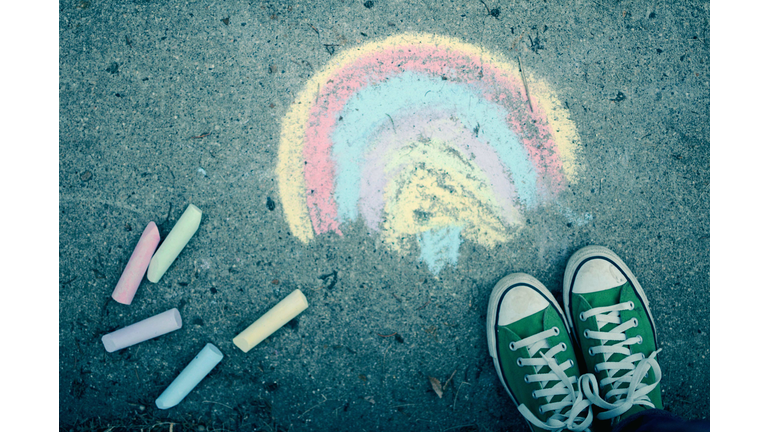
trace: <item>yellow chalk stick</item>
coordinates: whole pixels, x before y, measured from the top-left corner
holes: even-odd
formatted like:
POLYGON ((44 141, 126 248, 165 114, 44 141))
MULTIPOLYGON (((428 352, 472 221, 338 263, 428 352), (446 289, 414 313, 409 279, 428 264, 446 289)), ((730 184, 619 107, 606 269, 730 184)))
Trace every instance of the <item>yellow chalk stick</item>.
POLYGON ((157 283, 167 270, 198 229, 201 219, 202 213, 200 209, 194 205, 190 204, 174 226, 172 230, 164 240, 151 259, 147 273, 147 278, 150 282, 157 283))
POLYGON ((247 352, 298 315, 308 307, 307 299, 301 291, 297 289, 281 301, 260 318, 243 331, 233 339, 234 344, 244 352, 247 352))

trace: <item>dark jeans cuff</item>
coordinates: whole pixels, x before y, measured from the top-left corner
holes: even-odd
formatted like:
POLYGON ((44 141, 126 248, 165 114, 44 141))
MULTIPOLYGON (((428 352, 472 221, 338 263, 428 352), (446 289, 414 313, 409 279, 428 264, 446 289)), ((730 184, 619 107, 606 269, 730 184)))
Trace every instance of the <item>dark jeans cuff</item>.
POLYGON ((708 432, 710 428, 708 420, 703 420, 687 421, 669 412, 659 409, 648 409, 635 414, 623 420, 618 424, 612 428, 612 432, 704 432, 708 432))

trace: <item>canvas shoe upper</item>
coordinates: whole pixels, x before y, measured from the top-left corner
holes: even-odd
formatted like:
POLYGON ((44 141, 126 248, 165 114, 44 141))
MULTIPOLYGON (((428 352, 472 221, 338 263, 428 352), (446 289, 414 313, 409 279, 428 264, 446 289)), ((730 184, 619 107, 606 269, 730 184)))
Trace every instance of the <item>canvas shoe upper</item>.
POLYGON ((588 430, 592 420, 591 404, 584 398, 580 389, 579 372, 568 326, 564 314, 552 295, 538 280, 526 274, 518 273, 503 278, 493 289, 488 307, 487 322, 487 334, 489 350, 499 377, 506 390, 534 431, 588 430))
POLYGON ((660 388, 661 370, 655 357, 658 352, 655 326, 644 291, 624 262, 614 253, 605 247, 589 246, 578 251, 571 257, 567 265, 564 280, 564 303, 568 321, 573 330, 587 367, 589 384, 581 386, 586 398, 604 411, 596 413, 599 420, 611 419, 613 424, 630 415, 647 408, 662 408, 660 388))

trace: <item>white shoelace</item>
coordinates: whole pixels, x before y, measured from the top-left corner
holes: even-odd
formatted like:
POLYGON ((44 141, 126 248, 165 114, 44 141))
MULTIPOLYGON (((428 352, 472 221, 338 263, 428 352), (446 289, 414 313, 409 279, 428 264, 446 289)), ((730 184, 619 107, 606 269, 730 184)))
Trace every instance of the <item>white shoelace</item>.
POLYGON ((628 346, 642 343, 642 336, 627 338, 625 331, 638 325, 636 318, 622 323, 618 312, 624 310, 634 309, 634 303, 630 301, 610 306, 594 308, 582 313, 579 317, 583 322, 594 315, 598 326, 598 331, 585 330, 585 338, 600 340, 601 345, 589 349, 589 355, 604 355, 605 361, 596 365, 596 372, 607 371, 607 377, 601 380, 598 388, 596 377, 592 374, 586 374, 581 378, 589 380, 581 386, 587 399, 606 411, 598 414, 597 418, 603 420, 616 417, 626 412, 635 405, 641 405, 653 408, 654 406, 647 395, 658 385, 661 379, 661 370, 655 357, 661 349, 654 351, 647 359, 643 353, 632 354, 628 346), (651 368, 656 381, 649 385, 640 382, 651 368), (610 385, 610 389, 606 394, 604 400, 599 394, 599 389, 610 385), (609 332, 600 331, 608 323, 617 325, 609 332), (614 354, 625 357, 620 361, 609 361, 614 354), (616 341, 615 345, 605 345, 605 341, 616 341), (623 376, 615 376, 621 370, 627 371, 623 376), (625 382, 629 386, 622 386, 625 382), (609 403, 606 399, 614 401, 609 403))
POLYGON ((583 431, 591 425, 593 417, 590 402, 584 398, 581 390, 584 377, 567 376, 565 371, 576 364, 570 359, 559 365, 553 356, 567 349, 564 342, 551 348, 547 338, 558 335, 560 330, 556 327, 515 342, 511 342, 509 348, 514 351, 521 348, 527 348, 530 358, 519 358, 517 366, 533 366, 537 373, 524 376, 526 382, 541 382, 543 389, 533 391, 534 398, 546 397, 547 403, 540 406, 539 413, 543 415, 551 411, 555 411, 545 423, 535 416, 526 405, 520 404, 518 408, 522 415, 530 422, 540 428, 551 431, 560 431, 567 429, 574 431, 583 431), (553 397, 558 395, 566 395, 560 402, 551 402, 553 397), (538 373, 545 365, 550 368, 550 373, 538 373), (546 388, 549 381, 559 381, 556 385, 550 388, 546 388), (586 417, 579 416, 584 410, 588 410, 586 417), (565 408, 571 408, 563 413, 565 408), (546 352, 540 351, 548 348, 546 352), (535 357, 537 353, 541 357, 535 357))

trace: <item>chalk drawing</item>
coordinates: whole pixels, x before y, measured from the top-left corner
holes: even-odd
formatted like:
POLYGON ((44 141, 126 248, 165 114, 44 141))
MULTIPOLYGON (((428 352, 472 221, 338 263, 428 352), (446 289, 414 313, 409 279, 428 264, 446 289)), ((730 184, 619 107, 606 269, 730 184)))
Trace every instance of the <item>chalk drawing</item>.
POLYGON ((283 120, 277 169, 281 202, 292 233, 303 242, 309 242, 315 235, 330 233, 341 235, 345 226, 360 219, 396 252, 419 246, 420 258, 435 275, 448 264, 457 265, 461 243, 468 241, 490 248, 510 240, 524 220, 522 213, 552 200, 578 177, 579 138, 567 112, 544 81, 526 69, 527 91, 517 65, 504 57, 453 38, 429 34, 407 33, 335 53, 328 64, 307 82, 283 120))

